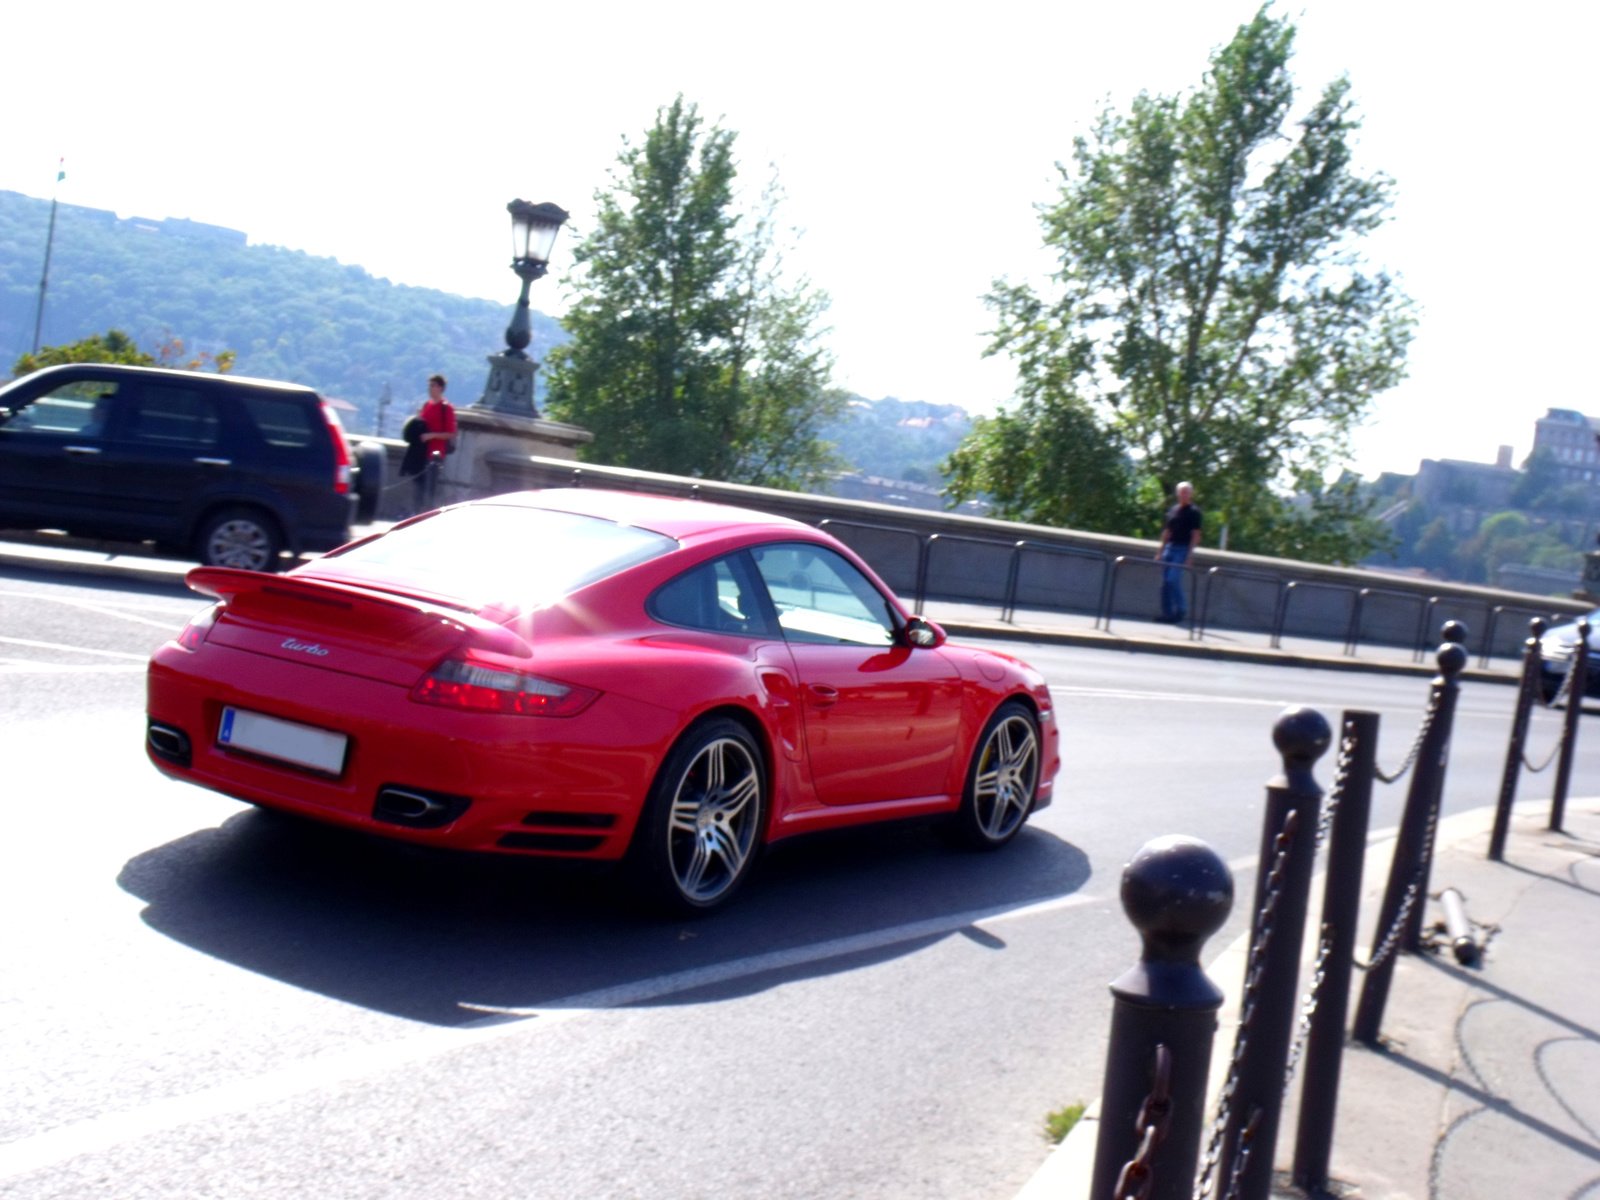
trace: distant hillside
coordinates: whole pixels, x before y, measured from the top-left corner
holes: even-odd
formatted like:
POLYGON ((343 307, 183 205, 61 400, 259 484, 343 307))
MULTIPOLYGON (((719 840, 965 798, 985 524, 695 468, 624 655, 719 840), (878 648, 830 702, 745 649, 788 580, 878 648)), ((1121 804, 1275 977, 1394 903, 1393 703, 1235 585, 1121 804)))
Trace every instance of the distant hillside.
POLYGON ((839 421, 823 430, 822 437, 837 444, 840 454, 864 474, 942 487, 941 464, 971 427, 971 419, 967 411, 956 405, 906 401, 891 397, 873 401, 857 396, 839 421))
MULTIPOLYGON (((451 380, 450 394, 459 403, 471 403, 481 392, 486 373, 485 356, 503 345, 502 333, 512 306, 389 282, 353 265, 273 246, 247 245, 246 233, 184 220, 119 219, 112 212, 62 204, 58 214, 42 340, 47 345, 67 342, 114 327, 124 330, 148 350, 167 336, 182 338, 189 350, 237 350, 235 373, 305 383, 358 406, 362 416, 346 422, 357 431, 369 431, 378 395, 390 384, 395 405, 407 408, 424 397, 426 376, 438 370, 451 380)), ((0 380, 31 343, 50 202, 0 190, 0 380)), ((531 350, 538 359, 564 336, 556 320, 535 311, 531 350)), ((512 296, 516 281, 508 270, 505 290, 512 296)), ((391 408, 390 433, 398 426, 391 408)))

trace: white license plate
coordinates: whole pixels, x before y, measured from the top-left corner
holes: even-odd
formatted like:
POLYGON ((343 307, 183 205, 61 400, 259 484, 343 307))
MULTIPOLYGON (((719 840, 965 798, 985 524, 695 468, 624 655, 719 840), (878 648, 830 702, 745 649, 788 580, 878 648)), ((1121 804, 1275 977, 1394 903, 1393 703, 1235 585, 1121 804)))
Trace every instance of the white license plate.
POLYGON ((276 759, 333 775, 342 773, 348 740, 346 735, 227 706, 223 712, 217 740, 220 745, 276 759))

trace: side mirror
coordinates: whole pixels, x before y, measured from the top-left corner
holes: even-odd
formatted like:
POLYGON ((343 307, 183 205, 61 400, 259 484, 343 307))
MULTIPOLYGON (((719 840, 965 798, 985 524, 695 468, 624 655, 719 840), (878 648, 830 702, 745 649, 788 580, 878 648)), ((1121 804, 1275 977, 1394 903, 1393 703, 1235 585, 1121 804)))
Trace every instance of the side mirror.
POLYGON ((905 628, 905 638, 912 647, 931 648, 938 646, 943 640, 940 631, 930 623, 918 617, 913 617, 907 620, 905 628))

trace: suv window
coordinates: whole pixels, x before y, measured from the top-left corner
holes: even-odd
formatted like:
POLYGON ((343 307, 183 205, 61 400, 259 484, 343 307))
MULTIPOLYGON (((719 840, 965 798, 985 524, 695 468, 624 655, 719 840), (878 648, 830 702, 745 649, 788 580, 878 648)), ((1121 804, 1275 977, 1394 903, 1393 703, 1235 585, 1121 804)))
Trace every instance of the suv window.
POLYGON ((32 432, 89 438, 103 436, 110 421, 112 398, 118 390, 118 382, 109 380, 76 380, 56 387, 42 394, 4 420, 4 428, 9 432, 32 432))
POLYGON ((663 585, 650 598, 646 609, 654 619, 666 624, 720 633, 754 637, 773 636, 759 593, 760 584, 754 577, 745 556, 741 553, 721 558, 694 568, 663 585))
POLYGON ((127 427, 127 436, 140 443, 185 447, 208 447, 216 444, 219 433, 219 421, 214 403, 198 389, 146 384, 137 393, 127 427))
POLYGON ((843 643, 878 646, 893 644, 896 625, 886 599, 854 566, 831 549, 807 544, 785 543, 754 547, 751 552, 774 604, 783 633, 790 641, 829 644, 843 643))
POLYGON ((312 444, 315 432, 309 406, 294 401, 269 397, 256 394, 241 397, 246 413, 268 444, 281 447, 304 447, 312 444))

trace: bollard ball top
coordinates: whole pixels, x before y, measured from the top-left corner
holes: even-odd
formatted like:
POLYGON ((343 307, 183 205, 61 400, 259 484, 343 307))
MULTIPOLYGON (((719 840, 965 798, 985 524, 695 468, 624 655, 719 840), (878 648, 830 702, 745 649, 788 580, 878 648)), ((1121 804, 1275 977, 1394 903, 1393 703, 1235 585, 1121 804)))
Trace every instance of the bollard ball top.
POLYGON ((1529 627, 1530 634, 1533 638, 1537 639, 1541 638, 1546 631, 1547 625, 1546 621, 1540 617, 1535 617, 1530 620, 1529 627))
POLYGON ((1122 871, 1121 900, 1127 916, 1145 942, 1145 958, 1187 961, 1196 957, 1203 942, 1225 923, 1233 904, 1234 877, 1216 851, 1200 839, 1182 835, 1170 835, 1151 840, 1139 849, 1122 871))
POLYGON ((1458 620, 1449 620, 1444 623, 1441 629, 1441 641, 1454 643, 1465 644, 1469 635, 1469 631, 1466 625, 1458 620))
POLYGON ((1466 666, 1468 659, 1468 652, 1462 644, 1454 641, 1446 641, 1438 650, 1436 658, 1441 673, 1447 676, 1455 676, 1466 666))
POLYGON ((1317 710, 1302 706, 1296 706, 1283 710, 1273 726, 1273 742, 1287 764, 1308 767, 1325 753, 1332 741, 1332 730, 1326 718, 1317 710))

